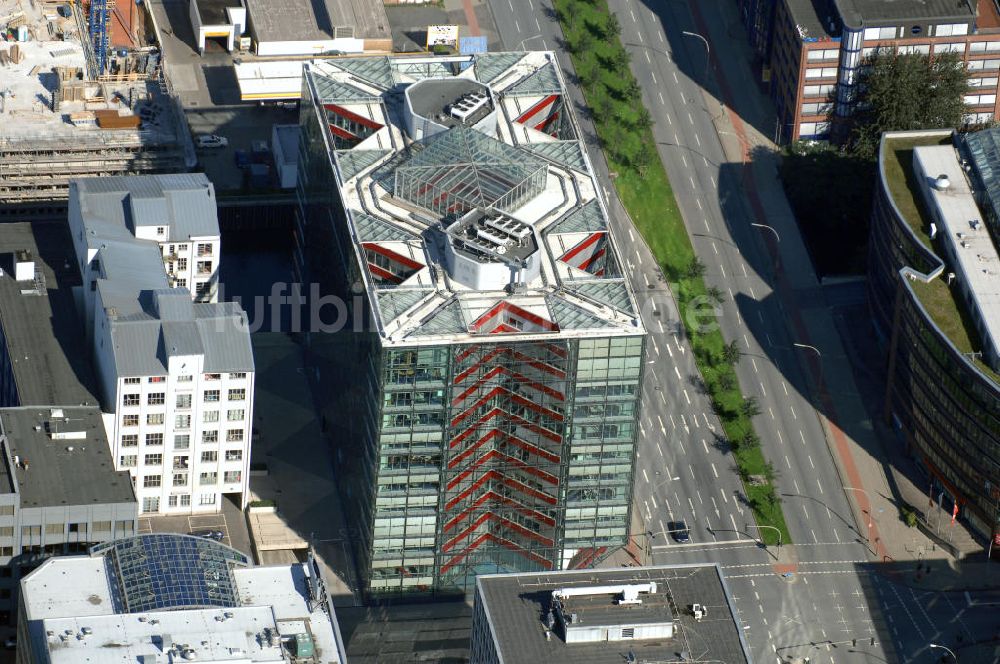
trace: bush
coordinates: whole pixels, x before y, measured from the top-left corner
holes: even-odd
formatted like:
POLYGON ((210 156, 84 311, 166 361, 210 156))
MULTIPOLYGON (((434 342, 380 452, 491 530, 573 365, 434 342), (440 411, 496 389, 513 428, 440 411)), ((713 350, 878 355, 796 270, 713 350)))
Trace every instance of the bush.
POLYGON ((251 508, 260 507, 275 507, 276 505, 275 500, 266 499, 264 500, 257 500, 251 501, 247 506, 251 508))
POLYGON ((917 526, 918 520, 917 513, 912 507, 905 505, 900 510, 902 519, 908 527, 913 528, 917 526))

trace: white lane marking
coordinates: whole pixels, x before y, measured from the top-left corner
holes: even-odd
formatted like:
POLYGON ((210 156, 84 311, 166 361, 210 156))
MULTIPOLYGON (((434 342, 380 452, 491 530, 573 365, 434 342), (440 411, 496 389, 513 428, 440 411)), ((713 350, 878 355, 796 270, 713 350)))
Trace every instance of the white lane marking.
MULTIPOLYGON (((645 56, 647 60, 647 62, 651 64, 651 61, 650 56, 648 51, 645 51, 645 56)), ((675 75, 675 81, 676 79, 676 73, 675 75)))
POLYGON ((658 414, 657 417, 659 425, 660 430, 663 435, 666 435, 666 432, 663 420, 662 419, 658 414))
MULTIPOLYGON (((663 97, 662 92, 659 92, 658 94, 660 101, 661 105, 665 105, 665 101, 663 97)), ((669 114, 667 114, 668 122, 670 122, 669 114)))
POLYGON ((633 10, 631 8, 629 9, 631 17, 632 18, 633 22, 637 22, 637 19, 633 10))
POLYGON ((819 479, 817 477, 816 481, 821 494, 824 494, 825 492, 823 489, 823 488, 819 479))
POLYGON ((639 264, 642 265, 642 258, 641 253, 637 252, 636 255, 637 259, 639 264))
POLYGON ((696 203, 699 209, 699 210, 703 210, 702 204, 700 200, 701 199, 696 199, 696 203))
POLYGON ((732 514, 731 513, 729 514, 733 527, 733 529, 739 533, 739 529, 737 528, 735 520, 732 514))
MULTIPOLYGON (((686 169, 688 166, 687 161, 685 155, 682 155, 682 163, 685 167, 686 169)), ((675 133, 675 145, 677 142, 677 138, 675 133)))
MULTIPOLYGON (((709 452, 705 439, 701 439, 706 455, 710 453, 709 452)), ((716 477, 718 477, 717 473, 716 472, 716 477)), ((713 466, 713 472, 714 470, 714 464, 713 466)))
POLYGON ((793 479, 793 484, 796 493, 801 493, 801 491, 797 483, 797 479, 793 479))
POLYGON ((661 29, 658 33, 660 38, 661 43, 663 43, 665 40, 664 33, 661 29))
POLYGON ((788 396, 788 392, 787 387, 784 381, 782 381, 782 387, 786 396, 788 396))
POLYGON ((515 20, 515 24, 516 30, 519 34, 521 31, 521 29, 517 20, 515 20))
POLYGON ((700 428, 698 417, 696 412, 693 417, 693 421, 696 428, 700 428))
POLYGON ((707 159, 703 154, 703 161, 705 166, 708 167, 710 165, 707 159))
POLYGON ((748 274, 747 272, 745 263, 741 263, 741 267, 745 278, 748 278, 748 274))
POLYGON ((838 543, 840 542, 839 534, 838 533, 836 529, 833 529, 833 532, 834 536, 838 543))
MULTIPOLYGON (((641 43, 644 43, 644 39, 641 32, 638 32, 637 35, 641 43)), ((654 81, 655 83, 655 80, 654 81)))
POLYGON ((726 274, 723 266, 720 263, 720 270, 723 277, 724 278, 726 278, 726 274))
MULTIPOLYGON (((666 346, 666 347, 671 358, 673 357, 671 348, 670 347, 669 342, 666 346)), ((662 397, 662 392, 661 395, 662 397)))
POLYGON ((673 368, 678 379, 678 380, 682 380, 681 374, 680 374, 679 370, 675 364, 673 368))
MULTIPOLYGON (((679 81, 676 72, 677 71, 673 72, 673 77, 675 81, 676 84, 679 84, 679 81)), ((648 56, 648 50, 647 52, 647 58, 648 56)))
MULTIPOLYGON (((811 528, 810 533, 811 533, 814 540, 814 543, 818 543, 818 540, 816 536, 814 531, 811 528)), ((833 661, 832 659, 831 657, 831 661, 833 661)))
POLYGON ((718 479, 719 477, 719 475, 715 466, 714 463, 711 463, 711 467, 713 471, 714 476, 718 479))
POLYGON ((693 121, 693 118, 690 112, 688 112, 688 117, 690 124, 694 125, 693 121))
POLYGON ((797 419, 797 416, 795 412, 794 407, 790 405, 789 407, 794 419, 798 420, 797 419))
MULTIPOLYGON (((688 466, 689 472, 693 480, 697 479, 696 478, 694 474, 693 469, 691 466, 688 466)), ((700 495, 699 493, 699 497, 700 499, 700 495)), ((693 507, 692 505, 692 509, 693 511, 693 507)))
POLYGON ((689 175, 689 179, 692 189, 696 189, 696 186, 692 176, 689 175))
POLYGON ((695 137, 697 145, 700 147, 701 145, 700 136, 699 138, 698 134, 695 134, 695 137))
POLYGON ((653 347, 656 354, 659 355, 660 353, 658 346, 653 338, 650 338, 653 347))
POLYGON ((513 14, 514 11, 513 6, 511 2, 511 0, 508 0, 508 2, 510 9, 513 14))
POLYGON ((540 31, 541 29, 539 21, 537 17, 537 16, 535 17, 536 29, 538 29, 540 31))
POLYGON ((715 254, 718 255, 719 253, 717 247, 714 242, 712 242, 712 246, 715 254))
MULTIPOLYGON (((667 403, 667 402, 664 395, 663 394, 660 390, 659 395, 661 400, 664 405, 668 404, 667 403)), ((667 346, 669 352, 669 346, 667 346)))
POLYGON ((781 432, 779 428, 776 432, 778 436, 779 440, 779 442, 783 444, 783 437, 781 434, 781 432))
POLYGON ((789 459, 787 455, 785 455, 784 458, 786 465, 789 469, 791 469, 791 465, 789 459))
POLYGON ((692 404, 691 403, 691 401, 687 392, 686 389, 682 389, 683 392, 688 405, 692 404))
POLYGON ((751 362, 754 369, 755 373, 758 372, 758 369, 754 358, 751 358, 751 362))
POLYGON ((655 500, 655 496, 652 494, 649 496, 653 506, 653 509, 658 509, 658 507, 655 500))
POLYGON ((710 180, 712 184, 712 188, 715 189, 717 188, 717 184, 716 180, 714 176, 710 176, 710 180))
POLYGON ((658 519, 658 522, 661 528, 661 531, 663 535, 664 540, 668 539, 667 538, 667 534, 662 521, 658 519))
POLYGON ((728 504, 728 498, 725 491, 721 486, 720 488, 720 493, 724 501, 724 503, 728 504))
POLYGON ((748 290, 750 291, 751 297, 755 300, 757 299, 755 293, 753 289, 753 287, 748 285, 748 290))
POLYGON ((807 521, 810 519, 809 515, 805 505, 803 504, 801 507, 807 521))
POLYGON ((768 406, 768 411, 772 420, 776 419, 775 418, 773 411, 770 406, 769 408, 768 406))
POLYGON ((758 317, 761 323, 764 323, 764 318, 761 310, 758 310, 758 317))
MULTIPOLYGON (((699 504, 704 504, 702 496, 700 492, 700 490, 696 490, 697 495, 699 499, 699 504)), ((692 470, 692 477, 694 477, 693 472, 692 470)))
POLYGON ((765 397, 767 396, 766 390, 764 386, 762 381, 759 381, 760 387, 762 392, 765 397))
POLYGON ((812 469, 815 469, 814 463, 811 457, 811 455, 808 455, 808 460, 812 469))
POLYGON ((661 457, 664 456, 662 449, 658 440, 656 443, 656 446, 661 457))
POLYGON ((677 427, 677 426, 673 418, 672 414, 668 414, 668 416, 672 424, 672 426, 675 430, 677 427))
POLYGON ((631 242, 635 243, 635 240, 633 232, 631 228, 630 229, 629 227, 628 232, 631 242))
POLYGON ((708 223, 707 218, 704 218, 703 221, 705 228, 709 231, 711 230, 708 223))
POLYGON ((645 480, 648 484, 649 480, 648 475, 644 467, 642 470, 642 472, 645 480))
POLYGON ((803 445, 806 445, 806 442, 802 430, 799 430, 798 434, 799 433, 801 441, 803 445))
POLYGON ((744 337, 745 344, 748 349, 750 348, 750 346, 747 335, 745 334, 743 334, 743 339, 744 337))

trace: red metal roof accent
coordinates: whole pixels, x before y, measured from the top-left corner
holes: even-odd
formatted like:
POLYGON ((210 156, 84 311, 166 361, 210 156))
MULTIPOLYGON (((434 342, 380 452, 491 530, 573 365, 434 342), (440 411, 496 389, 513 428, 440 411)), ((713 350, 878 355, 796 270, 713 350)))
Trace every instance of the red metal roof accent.
POLYGON ((334 104, 323 104, 325 109, 349 120, 373 130, 380 130, 384 125, 357 114, 341 106, 334 104))
POLYGON ((584 250, 592 245, 603 237, 606 233, 606 231, 599 231, 593 233, 587 238, 562 255, 559 259, 561 261, 567 263, 584 250))
POLYGON ((383 256, 406 267, 416 270, 422 269, 424 265, 408 257, 393 251, 373 242, 366 242, 361 244, 366 250, 370 250, 383 256))
POLYGON ((367 263, 369 270, 376 276, 393 282, 397 284, 401 283, 405 280, 402 276, 396 275, 391 272, 372 263, 367 263))
POLYGON ((540 112, 543 109, 547 107, 560 98, 560 95, 556 94, 552 94, 542 99, 516 118, 516 122, 521 123, 525 123, 540 112))
POLYGON ((471 326, 477 333, 493 319, 502 313, 506 313, 517 317, 532 323, 541 327, 548 331, 558 331, 559 329, 555 323, 513 304, 506 300, 502 300, 496 304, 489 310, 476 319, 471 326))
POLYGON ((488 532, 482 534, 460 553, 453 557, 441 567, 441 574, 445 574, 450 569, 459 563, 466 557, 481 545, 484 541, 490 541, 501 545, 521 555, 533 560, 547 569, 552 569, 553 563, 541 556, 530 551, 525 550, 516 544, 510 541, 488 532))
POLYGON ((489 489, 471 504, 465 508, 457 515, 448 520, 444 526, 442 531, 447 532, 455 528, 470 515, 473 509, 480 507, 487 502, 493 502, 508 506, 526 516, 549 526, 555 526, 556 520, 516 501, 509 497, 503 496, 489 489))

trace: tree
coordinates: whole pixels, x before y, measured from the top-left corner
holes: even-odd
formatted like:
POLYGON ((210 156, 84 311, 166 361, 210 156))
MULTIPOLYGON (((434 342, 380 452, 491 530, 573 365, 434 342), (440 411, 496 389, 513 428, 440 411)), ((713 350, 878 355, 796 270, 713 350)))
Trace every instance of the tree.
POLYGON ((736 388, 736 381, 735 374, 730 371, 725 371, 719 375, 718 381, 718 387, 722 390, 731 390, 736 388))
POLYGON ((747 449, 753 449, 760 446, 760 438, 751 428, 743 434, 738 441, 739 447, 747 449))
POLYGON ((722 354, 723 359, 726 363, 731 365, 735 364, 740 360, 742 353, 736 340, 734 340, 724 346, 722 354))
POLYGON ((686 276, 690 278, 698 278, 704 275, 706 268, 705 264, 696 256, 691 259, 686 268, 685 271, 686 276))
POLYGON ((724 294, 722 290, 716 286, 711 286, 707 288, 706 293, 707 297, 715 304, 721 304, 724 300, 724 294))
POLYGON ((740 406, 740 413, 746 418, 751 419, 762 413, 756 397, 751 396, 745 398, 740 406))
POLYGON ((590 31, 586 29, 582 29, 576 33, 573 37, 567 40, 567 48, 573 53, 578 55, 588 53, 593 49, 595 41, 590 31))
POLYGON ((612 57, 612 63, 615 71, 621 74, 625 74, 629 72, 629 66, 631 59, 631 55, 624 47, 619 45, 612 57))
POLYGON ((866 60, 858 75, 856 103, 848 146, 851 151, 866 159, 874 159, 883 132, 897 130, 912 130, 961 126, 965 113, 964 95, 968 90, 968 73, 958 53, 936 54, 933 58, 919 54, 902 54, 895 51, 875 52, 866 60))
POLYGON ((616 15, 610 11, 604 25, 604 35, 607 40, 611 40, 620 36, 621 32, 621 25, 616 15))

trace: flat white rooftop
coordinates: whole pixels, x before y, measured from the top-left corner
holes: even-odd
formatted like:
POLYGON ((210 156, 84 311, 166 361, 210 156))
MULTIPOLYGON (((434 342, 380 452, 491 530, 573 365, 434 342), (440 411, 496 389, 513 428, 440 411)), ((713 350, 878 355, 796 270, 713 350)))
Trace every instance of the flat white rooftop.
POLYGON ((970 315, 980 334, 984 347, 984 361, 995 367, 1000 346, 1000 256, 977 204, 971 187, 954 146, 919 146, 914 149, 914 161, 917 173, 925 176, 921 183, 936 222, 940 224, 939 234, 947 249, 949 269, 955 272, 960 288, 970 309, 970 315), (948 182, 943 187, 938 184, 944 177, 948 182))

